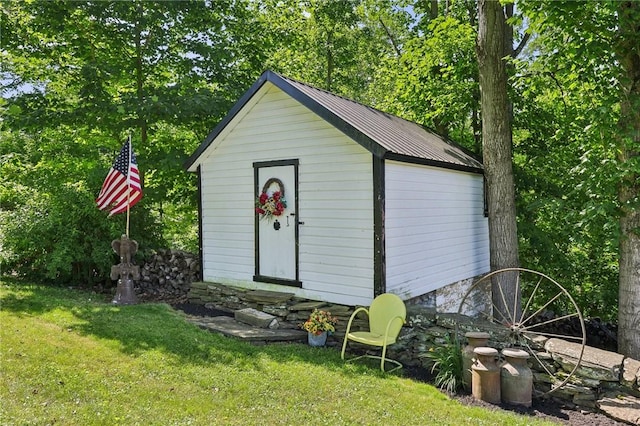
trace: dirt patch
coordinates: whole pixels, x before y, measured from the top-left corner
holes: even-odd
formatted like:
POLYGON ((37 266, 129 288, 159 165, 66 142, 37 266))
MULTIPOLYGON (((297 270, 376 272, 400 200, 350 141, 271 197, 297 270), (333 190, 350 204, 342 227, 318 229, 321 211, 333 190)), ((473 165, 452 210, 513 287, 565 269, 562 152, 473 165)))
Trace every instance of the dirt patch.
POLYGON ((227 316, 232 317, 235 315, 232 313, 207 307, 203 305, 190 303, 175 303, 171 305, 174 309, 179 310, 189 315, 205 317, 222 316, 227 316))
POLYGON ((469 394, 458 394, 451 397, 466 405, 481 406, 488 409, 499 409, 516 413, 534 418, 553 421, 574 426, 617 426, 626 424, 610 418, 603 414, 584 411, 580 411, 571 407, 567 407, 562 401, 551 399, 534 399, 530 408, 501 404, 497 406, 480 401, 478 401, 469 394))

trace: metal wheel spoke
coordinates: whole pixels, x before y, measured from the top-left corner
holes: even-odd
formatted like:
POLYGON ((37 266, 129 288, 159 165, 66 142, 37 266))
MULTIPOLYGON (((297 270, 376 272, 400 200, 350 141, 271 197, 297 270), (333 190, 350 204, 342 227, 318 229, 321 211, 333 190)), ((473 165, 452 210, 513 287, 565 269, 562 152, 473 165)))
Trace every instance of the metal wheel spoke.
POLYGON ((527 340, 533 342, 533 337, 530 336, 526 333, 528 333, 534 336, 537 334, 533 332, 529 332, 525 331, 522 334, 523 338, 527 340))
POLYGON ((536 327, 542 326, 548 324, 577 316, 578 316, 578 313, 572 313, 574 314, 570 314, 559 317, 539 323, 534 324, 530 326, 524 326, 520 329, 525 330, 529 330, 536 327))
POLYGON ((530 304, 533 299, 534 295, 537 291, 543 279, 544 278, 540 277, 526 303, 525 307, 523 308, 521 316, 519 322, 522 323, 523 321, 524 316, 528 309, 530 304))
MULTIPOLYGON (((523 344, 532 351, 533 351, 533 349, 531 345, 535 343, 533 338, 532 336, 535 336, 535 333, 527 332, 523 332, 521 335, 523 344), (530 342, 532 344, 530 344, 526 342, 530 342), (531 336, 529 335, 527 333, 531 334, 531 336)), ((539 343, 537 347, 540 347, 539 343)))
POLYGON ((525 323, 542 311, 549 305, 559 298, 559 297, 565 293, 561 292, 554 297, 541 307, 534 313, 527 318, 521 323, 525 323))
MULTIPOLYGON (((517 306, 520 293, 520 273, 518 273, 516 281, 515 289, 514 294, 514 301, 513 310, 514 324, 515 322, 515 318, 517 314, 517 306)), ((522 319, 521 317, 520 320, 522 319)))
MULTIPOLYGON (((464 298, 459 307, 459 312, 460 312, 463 305, 465 305, 473 310, 476 306, 466 299, 465 300, 464 298)), ((484 316, 486 320, 493 321, 493 319, 492 315, 488 314, 485 311, 487 310, 483 310, 479 312, 476 314, 484 316)))
POLYGON ((511 324, 508 318, 506 318, 499 308, 492 302, 493 311, 498 313, 502 318, 503 322, 500 323, 504 324, 511 324))
POLYGON ((562 339, 570 339, 580 341, 584 340, 583 339, 583 337, 572 336, 568 335, 563 335, 551 333, 541 332, 535 332, 535 334, 544 336, 561 338, 562 339))
POLYGON ((491 322, 495 321, 495 317, 494 319, 492 312, 491 314, 484 311, 480 312, 480 314, 487 320, 491 322))
MULTIPOLYGON (((498 285, 499 291, 500 289, 500 294, 504 308, 507 312, 505 313, 509 316, 513 315, 509 312, 508 305, 506 299, 506 298, 502 289, 502 282, 499 282, 498 285)), ((512 318, 508 318, 506 322, 509 324, 514 324, 515 322, 515 311, 512 318)), ((501 315, 504 319, 504 314, 503 316, 501 312, 501 315)))
POLYGON ((471 308, 475 307, 471 304, 471 302, 470 301, 465 298, 466 299, 463 299, 459 307, 459 311, 463 310, 462 309, 462 306, 465 305, 471 308))
POLYGON ((525 343, 525 345, 529 350, 529 351, 537 361, 538 363, 552 379, 553 381, 554 377, 554 376, 552 372, 551 372, 537 355, 535 350, 531 348, 528 344, 525 343))
POLYGON ((487 320, 491 322, 492 322, 495 320, 492 313, 485 310, 482 310, 477 314, 483 317, 487 320))

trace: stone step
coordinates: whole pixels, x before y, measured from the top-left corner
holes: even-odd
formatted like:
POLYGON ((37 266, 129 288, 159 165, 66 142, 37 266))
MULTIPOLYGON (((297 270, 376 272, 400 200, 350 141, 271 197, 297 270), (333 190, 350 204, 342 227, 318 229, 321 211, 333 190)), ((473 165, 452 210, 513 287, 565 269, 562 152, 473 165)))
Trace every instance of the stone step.
POLYGON ((291 311, 311 311, 314 309, 318 308, 318 309, 323 307, 327 305, 327 303, 326 302, 318 301, 308 301, 306 302, 301 302, 293 305, 289 307, 290 312, 291 311))
POLYGON ((236 321, 250 325, 260 328, 265 328, 274 329, 279 328, 279 324, 277 319, 274 315, 251 308, 247 308, 243 309, 237 310, 234 313, 234 317, 236 321))
POLYGON ((245 300, 263 304, 268 305, 283 303, 293 298, 295 294, 291 293, 278 292, 263 290, 251 290, 246 292, 244 296, 245 300))
MULTIPOLYGON (((618 382, 620 379, 624 357, 623 355, 610 352, 584 345, 584 349, 579 369, 579 374, 585 377, 598 380, 618 382)), ((551 338, 545 344, 545 348, 548 352, 553 353, 553 359, 560 364, 568 371, 572 371, 578 361, 582 348, 581 344, 570 342, 555 338, 551 338)))
POLYGON ((629 423, 633 425, 640 425, 640 399, 631 395, 609 392, 603 397, 597 400, 596 403, 597 407, 609 416, 617 420, 629 423))
POLYGON ((264 344, 274 342, 305 342, 307 338, 307 332, 296 329, 279 329, 259 328, 237 321, 233 318, 222 316, 216 317, 188 317, 187 319, 201 328, 228 336, 242 339, 254 344, 264 344))

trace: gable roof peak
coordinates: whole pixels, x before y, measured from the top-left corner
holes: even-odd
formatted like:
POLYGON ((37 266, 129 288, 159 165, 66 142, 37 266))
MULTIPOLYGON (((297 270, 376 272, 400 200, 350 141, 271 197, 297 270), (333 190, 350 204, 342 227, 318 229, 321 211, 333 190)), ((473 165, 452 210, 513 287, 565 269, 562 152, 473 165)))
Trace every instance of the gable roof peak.
POLYGON ((421 125, 401 118, 336 94, 281 75, 268 69, 260 77, 235 105, 227 116, 207 137, 185 164, 186 169, 192 170, 194 165, 207 148, 231 120, 265 83, 269 82, 305 106, 368 150, 377 157, 478 173, 482 173, 482 163, 462 147, 426 128, 421 125))

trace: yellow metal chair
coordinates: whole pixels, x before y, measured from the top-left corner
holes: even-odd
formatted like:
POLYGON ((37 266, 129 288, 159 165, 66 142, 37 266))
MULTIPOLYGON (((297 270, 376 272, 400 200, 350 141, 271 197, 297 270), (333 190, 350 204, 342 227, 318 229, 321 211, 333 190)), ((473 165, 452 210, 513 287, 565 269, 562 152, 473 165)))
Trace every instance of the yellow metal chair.
POLYGON ((368 355, 368 354, 349 359, 348 361, 353 361, 364 357, 378 359, 382 360, 380 366, 382 371, 385 372, 385 360, 397 365, 388 372, 394 371, 402 367, 402 364, 386 357, 387 346, 395 343, 406 318, 406 308, 404 303, 396 294, 386 293, 376 297, 369 308, 361 307, 354 311, 349 320, 346 331, 342 349, 341 358, 344 360, 345 351, 349 340, 372 346, 382 347, 382 352, 381 356, 368 355), (359 331, 351 332, 351 326, 354 319, 358 313, 363 311, 367 314, 369 322, 369 331, 359 331))

